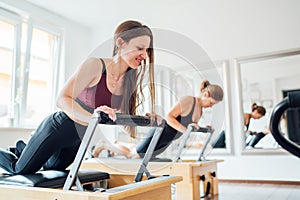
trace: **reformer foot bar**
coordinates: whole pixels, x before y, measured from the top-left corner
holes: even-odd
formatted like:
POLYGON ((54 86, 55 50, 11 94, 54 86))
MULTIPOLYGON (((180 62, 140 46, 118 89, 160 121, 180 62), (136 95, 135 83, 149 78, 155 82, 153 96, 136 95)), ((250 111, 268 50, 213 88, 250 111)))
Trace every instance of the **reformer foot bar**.
POLYGON ((77 174, 88 147, 95 131, 97 124, 108 125, 114 125, 137 126, 141 126, 156 127, 156 130, 150 144, 142 161, 142 163, 135 178, 135 182, 138 182, 142 180, 143 172, 147 175, 148 179, 152 178, 151 174, 146 168, 150 159, 151 159, 153 151, 159 139, 163 129, 165 121, 163 121, 161 125, 157 125, 156 123, 151 121, 149 117, 139 116, 135 116, 117 113, 116 116, 116 120, 112 121, 108 116, 108 115, 102 112, 94 112, 94 113, 90 121, 76 156, 63 188, 65 190, 70 190, 72 185, 74 181, 79 190, 81 188, 81 184, 77 174))
POLYGON ((198 157, 197 161, 206 161, 205 155, 204 154, 207 147, 212 137, 213 133, 213 131, 209 128, 203 127, 199 127, 201 128, 197 129, 194 127, 190 125, 187 128, 187 130, 183 135, 182 141, 181 141, 179 146, 178 149, 177 153, 173 160, 173 162, 177 162, 179 160, 183 150, 192 132, 196 132, 200 133, 200 132, 204 133, 208 133, 209 134, 207 137, 206 141, 205 141, 202 149, 201 150, 199 158, 198 157))

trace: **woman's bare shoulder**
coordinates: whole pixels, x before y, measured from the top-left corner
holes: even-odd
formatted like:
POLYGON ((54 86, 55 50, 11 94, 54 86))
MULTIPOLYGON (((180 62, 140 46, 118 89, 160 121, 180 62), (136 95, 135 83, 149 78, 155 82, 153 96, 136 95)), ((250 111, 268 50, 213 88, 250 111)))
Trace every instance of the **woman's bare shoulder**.
POLYGON ((183 96, 180 100, 181 103, 188 104, 193 102, 195 98, 196 97, 190 96, 183 96))
POLYGON ((91 76, 101 77, 102 72, 104 67, 106 67, 111 64, 112 60, 113 59, 105 58, 89 57, 91 58, 86 59, 81 65, 79 69, 79 71, 85 71, 85 73, 87 73, 91 76))

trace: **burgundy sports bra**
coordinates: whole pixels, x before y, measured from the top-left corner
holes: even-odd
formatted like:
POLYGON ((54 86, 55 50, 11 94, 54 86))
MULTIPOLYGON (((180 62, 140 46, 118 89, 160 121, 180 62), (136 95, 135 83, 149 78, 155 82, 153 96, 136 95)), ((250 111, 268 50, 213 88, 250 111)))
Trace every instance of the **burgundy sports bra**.
POLYGON ((79 105, 87 111, 93 114, 93 110, 98 107, 102 105, 105 105, 109 107, 119 109, 121 105, 123 96, 121 95, 115 95, 110 92, 107 87, 106 78, 106 66, 104 61, 100 57, 100 61, 101 61, 103 66, 101 79, 99 81, 96 85, 92 87, 86 88, 81 92, 75 100, 79 105))

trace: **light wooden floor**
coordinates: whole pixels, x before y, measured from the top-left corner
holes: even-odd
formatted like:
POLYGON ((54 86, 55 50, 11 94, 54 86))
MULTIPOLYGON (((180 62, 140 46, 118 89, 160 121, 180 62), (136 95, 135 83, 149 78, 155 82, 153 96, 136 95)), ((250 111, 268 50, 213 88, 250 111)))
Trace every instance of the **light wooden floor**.
POLYGON ((223 182, 219 182, 219 194, 218 196, 202 198, 201 200, 300 200, 300 185, 291 185, 271 184, 249 183, 237 183, 223 182))

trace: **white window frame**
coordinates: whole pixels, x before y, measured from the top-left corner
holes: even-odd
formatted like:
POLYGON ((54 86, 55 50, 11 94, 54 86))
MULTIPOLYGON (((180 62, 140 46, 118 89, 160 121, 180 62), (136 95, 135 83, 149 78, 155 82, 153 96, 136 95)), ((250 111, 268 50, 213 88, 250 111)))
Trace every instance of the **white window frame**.
POLYGON ((14 48, 13 65, 11 95, 11 105, 17 105, 17 91, 22 83, 24 87, 23 90, 23 94, 21 98, 19 109, 16 109, 15 106, 12 106, 13 119, 13 123, 8 126, 8 128, 12 127, 27 128, 35 128, 35 126, 39 124, 33 124, 28 127, 24 127, 20 118, 24 117, 26 111, 27 103, 27 96, 30 65, 32 34, 33 28, 37 28, 52 34, 56 36, 55 46, 56 50, 54 50, 55 53, 53 63, 52 84, 52 88, 51 111, 54 111, 56 107, 55 103, 58 91, 59 78, 60 76, 59 72, 62 47, 63 29, 48 22, 42 19, 33 19, 30 15, 26 15, 23 13, 16 13, 15 11, 6 9, 0 6, 1 15, 0 13, 0 19, 7 21, 15 25, 15 37, 14 48), (22 28, 23 23, 27 23, 27 38, 25 54, 24 67, 25 68, 23 76, 24 78, 23 83, 20 82, 21 72, 20 68, 21 66, 21 44, 22 28))

